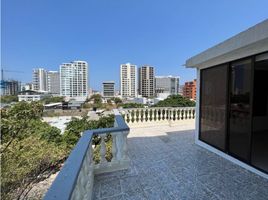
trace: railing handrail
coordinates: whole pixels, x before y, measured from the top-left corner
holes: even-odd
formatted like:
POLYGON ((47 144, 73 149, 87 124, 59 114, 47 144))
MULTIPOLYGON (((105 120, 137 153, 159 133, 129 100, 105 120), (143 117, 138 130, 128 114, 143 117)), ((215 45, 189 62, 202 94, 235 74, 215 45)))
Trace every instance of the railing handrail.
POLYGON ((81 137, 76 145, 65 162, 63 167, 52 184, 52 185, 47 192, 43 200, 51 200, 60 199, 64 200, 71 199, 72 194, 78 177, 80 171, 87 152, 88 148, 91 148, 90 145, 93 135, 97 134, 108 133, 118 132, 125 131, 130 131, 128 126, 122 117, 118 112, 114 111, 115 113, 115 121, 118 126, 111 128, 105 128, 89 130, 84 131, 81 137))
POLYGON ((195 109, 195 107, 149 107, 147 108, 124 108, 121 110, 145 110, 148 109, 146 110, 153 109, 195 109))

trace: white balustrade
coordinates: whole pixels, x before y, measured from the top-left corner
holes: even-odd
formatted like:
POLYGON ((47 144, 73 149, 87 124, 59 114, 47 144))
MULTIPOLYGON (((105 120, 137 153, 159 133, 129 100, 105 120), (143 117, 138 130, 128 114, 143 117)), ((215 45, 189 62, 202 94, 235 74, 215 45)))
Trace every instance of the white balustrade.
POLYGON ((145 124, 161 122, 175 122, 189 120, 194 120, 195 118, 195 107, 177 107, 175 108, 159 107, 157 108, 150 108, 144 109, 142 108, 124 109, 121 111, 126 117, 124 118, 128 125, 139 124, 145 124))
POLYGON ((178 125, 184 123, 192 123, 195 118, 195 107, 158 107, 156 108, 139 108, 125 109, 121 110, 121 113, 125 116, 124 118, 127 124, 131 127, 136 127, 160 125, 166 124, 172 126, 178 124, 178 125))

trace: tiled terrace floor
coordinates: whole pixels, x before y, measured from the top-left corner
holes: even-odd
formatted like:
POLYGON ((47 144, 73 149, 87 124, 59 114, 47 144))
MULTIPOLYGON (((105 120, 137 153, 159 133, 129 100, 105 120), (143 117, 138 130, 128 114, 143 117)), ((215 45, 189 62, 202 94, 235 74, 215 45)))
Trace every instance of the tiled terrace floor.
POLYGON ((94 189, 94 199, 109 199, 113 200, 130 199, 150 199, 154 200, 163 199, 180 199, 184 200, 189 199, 193 200, 197 199, 234 200, 268 200, 268 181, 200 147, 194 144, 194 139, 193 126, 177 127, 171 127, 163 126, 161 127, 132 129, 128 139, 128 146, 131 165, 129 169, 117 172, 103 174, 95 176, 94 189))

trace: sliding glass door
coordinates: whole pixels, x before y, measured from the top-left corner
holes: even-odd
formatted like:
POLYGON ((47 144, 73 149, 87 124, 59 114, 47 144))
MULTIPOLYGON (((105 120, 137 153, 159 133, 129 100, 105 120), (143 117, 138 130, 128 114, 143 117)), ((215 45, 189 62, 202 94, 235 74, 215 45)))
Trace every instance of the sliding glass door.
POLYGON ((262 54, 212 67, 200 70, 200 108, 199 139, 204 142, 226 153, 263 171, 268 173, 268 53, 262 54))
POLYGON ((256 57, 254 68, 254 85, 253 108, 253 121, 252 126, 253 124, 252 133, 252 144, 251 161, 252 165, 253 165, 267 172, 268 172, 268 53, 260 55, 256 57))
POLYGON ((228 65, 222 65, 215 67, 206 69, 201 71, 201 77, 202 81, 201 90, 201 97, 200 128, 200 139, 209 144, 221 150, 225 151, 226 131, 226 113, 227 91, 227 77, 228 65))
POLYGON ((230 110, 229 117, 229 152, 240 159, 248 162, 250 158, 250 147, 251 125, 251 104, 250 99, 251 91, 251 69, 252 65, 251 63, 251 59, 247 59, 242 61, 236 62, 232 62, 230 70, 230 98, 229 103, 230 101, 229 110, 230 110))

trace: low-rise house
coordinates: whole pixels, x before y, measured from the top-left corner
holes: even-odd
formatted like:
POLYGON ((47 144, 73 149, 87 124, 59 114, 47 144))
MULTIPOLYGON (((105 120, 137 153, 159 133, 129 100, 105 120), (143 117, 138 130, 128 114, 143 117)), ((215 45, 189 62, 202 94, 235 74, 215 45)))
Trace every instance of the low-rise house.
POLYGON ((18 97, 18 101, 28 101, 26 102, 37 101, 42 100, 43 98, 51 96, 51 95, 47 93, 49 92, 36 91, 31 90, 27 90, 19 92, 18 97))

